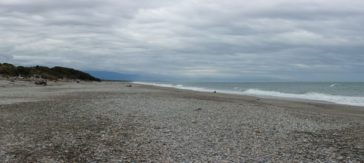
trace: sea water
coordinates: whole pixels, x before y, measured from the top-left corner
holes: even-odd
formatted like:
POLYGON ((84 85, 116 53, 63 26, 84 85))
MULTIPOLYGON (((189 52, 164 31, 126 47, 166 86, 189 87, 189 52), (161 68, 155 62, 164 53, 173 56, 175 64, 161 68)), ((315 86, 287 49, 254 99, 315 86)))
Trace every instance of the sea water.
POLYGON ((323 101, 340 104, 350 105, 357 106, 364 106, 364 82, 153 82, 135 82, 135 83, 152 85, 165 87, 169 87, 206 92, 211 92, 215 91, 223 93, 246 95, 261 97, 273 97, 308 100, 323 101))

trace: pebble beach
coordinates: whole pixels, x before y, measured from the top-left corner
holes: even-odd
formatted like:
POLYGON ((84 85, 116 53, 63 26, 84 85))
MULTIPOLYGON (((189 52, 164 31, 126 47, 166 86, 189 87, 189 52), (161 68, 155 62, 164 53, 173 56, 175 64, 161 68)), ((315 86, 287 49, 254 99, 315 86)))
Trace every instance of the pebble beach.
POLYGON ((18 81, 12 82, 5 80, 0 80, 0 162, 364 162, 364 108, 360 107, 307 101, 294 101, 282 99, 268 99, 255 97, 183 90, 144 85, 119 82, 49 82, 48 86, 37 86, 27 81, 18 81))

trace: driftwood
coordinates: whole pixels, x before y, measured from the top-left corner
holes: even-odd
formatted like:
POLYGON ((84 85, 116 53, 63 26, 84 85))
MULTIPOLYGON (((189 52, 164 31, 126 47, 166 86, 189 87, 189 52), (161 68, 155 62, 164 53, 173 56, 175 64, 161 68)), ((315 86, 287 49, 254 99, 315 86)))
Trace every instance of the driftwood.
POLYGON ((47 85, 47 81, 43 80, 38 80, 40 81, 35 81, 36 86, 37 85, 41 85, 46 86, 47 85))

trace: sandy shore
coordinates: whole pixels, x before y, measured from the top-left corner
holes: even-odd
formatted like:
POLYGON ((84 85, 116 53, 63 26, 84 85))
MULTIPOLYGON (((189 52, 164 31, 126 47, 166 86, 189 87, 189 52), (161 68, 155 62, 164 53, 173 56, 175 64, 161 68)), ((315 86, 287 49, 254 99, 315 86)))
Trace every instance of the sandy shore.
POLYGON ((47 87, 36 86, 31 83, 18 81, 14 83, 2 80, 0 84, 0 162, 154 162, 258 162, 290 162, 294 161, 313 162, 362 162, 364 158, 364 108, 340 105, 309 102, 299 102, 232 95, 207 93, 139 85, 127 88, 127 83, 110 82, 92 83, 51 83, 47 87))

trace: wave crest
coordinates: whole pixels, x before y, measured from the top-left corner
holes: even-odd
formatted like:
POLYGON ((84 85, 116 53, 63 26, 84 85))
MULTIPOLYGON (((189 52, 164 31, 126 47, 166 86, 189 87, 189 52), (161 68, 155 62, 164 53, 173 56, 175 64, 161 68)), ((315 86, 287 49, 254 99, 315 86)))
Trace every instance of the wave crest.
POLYGON ((304 99, 308 100, 323 101, 330 102, 338 104, 342 104, 358 106, 364 106, 364 97, 348 96, 343 96, 326 94, 314 92, 310 92, 302 94, 285 93, 281 92, 273 91, 268 91, 256 89, 249 89, 243 92, 243 93, 247 95, 261 96, 270 97, 295 98, 293 99, 304 99))
POLYGON ((234 87, 233 90, 221 90, 215 89, 217 90, 198 87, 186 86, 179 84, 163 84, 157 83, 137 82, 133 82, 136 84, 150 85, 162 87, 165 87, 181 89, 197 91, 202 92, 211 92, 216 91, 222 93, 230 94, 245 95, 255 96, 262 97, 276 97, 294 99, 298 99, 318 101, 324 101, 339 104, 349 105, 356 106, 364 106, 364 97, 348 96, 333 95, 314 92, 310 92, 301 94, 287 93, 275 91, 269 91, 257 89, 248 89, 244 90, 237 88, 239 87, 234 87))

